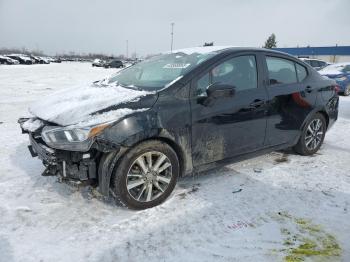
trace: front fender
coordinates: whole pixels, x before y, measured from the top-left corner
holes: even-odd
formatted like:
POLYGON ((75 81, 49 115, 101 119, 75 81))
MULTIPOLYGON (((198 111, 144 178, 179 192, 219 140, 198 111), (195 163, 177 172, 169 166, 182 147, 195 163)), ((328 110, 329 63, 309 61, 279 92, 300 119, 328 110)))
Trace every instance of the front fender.
POLYGON ((131 146, 134 140, 139 140, 145 137, 149 137, 151 133, 156 133, 156 124, 157 120, 155 111, 149 110, 148 111, 135 114, 125 118, 112 126, 113 127, 108 128, 101 134, 97 138, 105 141, 109 141, 115 144, 126 146, 131 146))

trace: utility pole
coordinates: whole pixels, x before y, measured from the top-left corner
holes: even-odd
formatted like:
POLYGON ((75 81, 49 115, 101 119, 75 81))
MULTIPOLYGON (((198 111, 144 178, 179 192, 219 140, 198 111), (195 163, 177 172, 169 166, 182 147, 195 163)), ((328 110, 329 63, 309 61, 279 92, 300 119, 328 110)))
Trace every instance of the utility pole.
POLYGON ((126 58, 128 58, 128 40, 126 40, 126 58))
POLYGON ((173 28, 174 30, 174 24, 176 23, 172 22, 171 25, 171 53, 173 49, 173 37, 174 33, 173 28))

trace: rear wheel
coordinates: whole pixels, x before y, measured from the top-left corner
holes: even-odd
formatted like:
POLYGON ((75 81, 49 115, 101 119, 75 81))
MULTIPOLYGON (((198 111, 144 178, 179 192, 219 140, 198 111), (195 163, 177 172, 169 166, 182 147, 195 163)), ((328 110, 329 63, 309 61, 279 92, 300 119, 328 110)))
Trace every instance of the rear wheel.
POLYGON ((114 179, 113 183, 116 197, 116 200, 130 208, 137 209, 143 209, 152 207, 160 204, 170 195, 174 188, 179 174, 179 162, 175 151, 167 144, 163 142, 155 140, 150 140, 142 143, 133 148, 123 156, 114 172, 114 179))
POLYGON ((294 148, 294 150, 298 153, 302 155, 311 155, 317 152, 321 146, 323 142, 325 136, 326 128, 326 121, 323 115, 319 113, 316 113, 308 122, 305 126, 297 144, 294 148))

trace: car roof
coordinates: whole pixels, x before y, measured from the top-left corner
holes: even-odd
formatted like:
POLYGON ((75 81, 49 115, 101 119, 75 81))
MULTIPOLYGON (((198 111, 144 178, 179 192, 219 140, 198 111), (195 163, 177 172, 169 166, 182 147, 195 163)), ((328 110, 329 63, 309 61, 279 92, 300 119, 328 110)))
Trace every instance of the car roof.
POLYGON ((290 57, 294 57, 284 52, 269 49, 253 47, 248 47, 228 46, 201 46, 199 47, 194 47, 181 49, 173 50, 172 52, 170 51, 163 52, 163 54, 178 53, 184 53, 188 55, 190 55, 195 53, 204 54, 213 53, 211 52, 222 53, 226 52, 228 53, 242 51, 262 52, 266 52, 273 53, 277 55, 286 55, 290 57))

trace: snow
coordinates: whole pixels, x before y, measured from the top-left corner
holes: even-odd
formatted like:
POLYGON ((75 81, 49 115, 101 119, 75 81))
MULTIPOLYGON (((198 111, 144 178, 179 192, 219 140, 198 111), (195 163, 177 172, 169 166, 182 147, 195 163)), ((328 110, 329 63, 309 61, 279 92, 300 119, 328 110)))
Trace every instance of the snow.
POLYGON ((350 65, 350 63, 336 63, 338 64, 333 64, 326 67, 318 71, 321 75, 335 75, 341 74, 345 73, 341 71, 345 66, 350 65))
POLYGON ((16 56, 26 61, 30 61, 31 60, 30 57, 24 55, 18 54, 11 54, 11 56, 16 56))
POLYGON ((196 47, 181 49, 170 51, 165 52, 168 53, 183 53, 189 55, 196 53, 201 54, 207 54, 209 53, 218 51, 234 47, 235 46, 208 46, 204 47, 202 46, 200 47, 196 47))
POLYGON ((30 119, 23 123, 22 127, 24 127, 22 128, 31 132, 33 132, 37 130, 38 129, 43 126, 43 121, 42 121, 38 119, 30 118, 32 119, 30 119))
POLYGON ((92 85, 87 87, 83 87, 74 89, 69 88, 62 91, 56 92, 34 103, 29 110, 32 114, 42 119, 65 126, 75 124, 87 120, 92 113, 109 107, 131 101, 146 95, 150 92, 124 88, 113 84, 114 85, 100 86, 96 86, 92 85))
MULTIPOLYGON (((296 217, 311 221, 336 238, 342 251, 340 257, 326 259, 322 261, 350 261, 350 165, 350 142, 348 134, 350 126, 350 97, 341 97, 339 120, 326 136, 325 143, 317 155, 305 157, 289 152, 276 152, 227 166, 223 168, 179 180, 172 196, 160 206, 142 211, 133 211, 117 206, 110 201, 103 201, 95 191, 88 188, 78 188, 57 182, 56 178, 39 176, 44 169, 39 159, 31 157, 27 149, 28 137, 20 132, 16 119, 27 114, 27 108, 35 100, 51 93, 70 87, 73 92, 77 87, 105 77, 116 71, 112 69, 93 68, 88 63, 63 63, 59 64, 24 66, 0 66, 0 73, 0 234, 0 261, 185 261, 281 261, 289 253, 284 232, 304 238, 311 238, 315 236, 298 226, 296 217)), ((320 261, 315 257, 309 257, 305 261, 320 261)))

